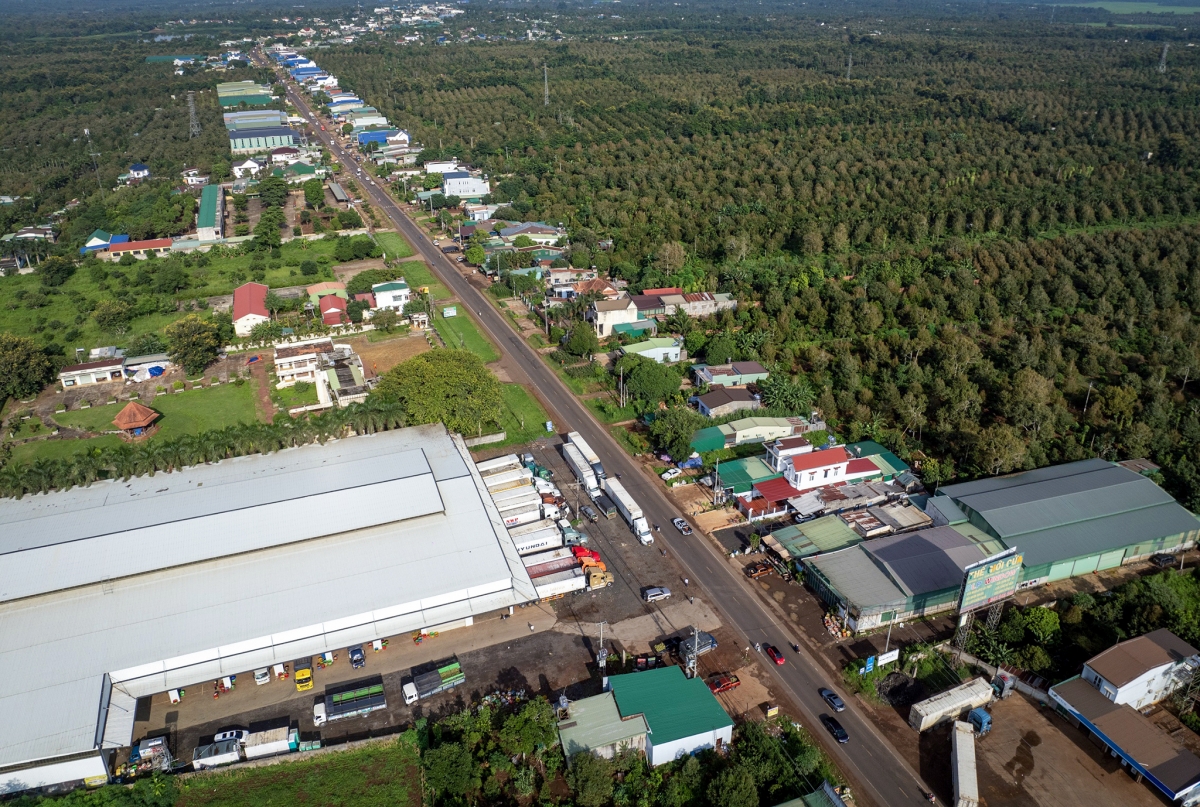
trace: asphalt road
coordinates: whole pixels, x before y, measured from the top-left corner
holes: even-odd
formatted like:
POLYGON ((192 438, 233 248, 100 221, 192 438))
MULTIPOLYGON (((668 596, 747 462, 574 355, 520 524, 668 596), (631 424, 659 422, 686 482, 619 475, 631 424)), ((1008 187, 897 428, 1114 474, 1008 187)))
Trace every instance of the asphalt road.
MULTIPOLYGON (((528 384, 551 409, 559 431, 578 430, 600 457, 608 474, 621 474, 623 484, 641 505, 649 521, 663 527, 653 546, 641 550, 654 553, 664 546, 676 556, 690 578, 690 586, 702 589, 729 624, 745 636, 748 645, 770 643, 784 649, 787 661, 782 667, 763 661, 803 715, 806 726, 825 743, 825 747, 856 788, 856 799, 879 806, 927 804, 925 785, 843 693, 848 708, 837 717, 851 738, 844 746, 832 742, 817 717, 832 711, 816 693, 821 686, 839 687, 807 652, 793 653, 787 646, 797 641, 788 626, 781 624, 707 540, 681 537, 671 525, 671 519, 679 515, 666 496, 661 484, 643 474, 609 433, 544 363, 538 354, 513 331, 504 318, 460 272, 401 209, 392 196, 364 171, 359 183, 367 197, 387 215, 504 353, 514 381, 528 384)), ((313 129, 339 162, 352 171, 358 162, 326 131, 322 131, 306 99, 295 92, 293 82, 287 81, 289 99, 313 123, 313 129)))

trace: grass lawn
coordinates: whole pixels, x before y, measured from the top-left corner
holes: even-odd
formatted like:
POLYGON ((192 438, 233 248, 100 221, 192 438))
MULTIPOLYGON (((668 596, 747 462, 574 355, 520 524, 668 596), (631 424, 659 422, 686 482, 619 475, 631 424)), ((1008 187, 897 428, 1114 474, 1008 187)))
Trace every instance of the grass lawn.
POLYGON ((319 402, 316 386, 309 382, 299 382, 293 386, 280 389, 271 389, 271 397, 281 411, 288 411, 293 408, 314 405, 319 402))
POLYGON ((194 777, 181 783, 177 807, 274 807, 278 805, 354 805, 358 807, 421 807, 419 760, 416 748, 410 744, 394 741, 352 750, 333 751, 301 761, 286 761, 276 765, 194 777))
POLYGON ((52 439, 35 441, 13 446, 11 461, 15 463, 31 463, 37 459, 54 459, 67 457, 84 450, 95 448, 105 448, 121 444, 121 439, 115 435, 102 435, 97 437, 86 439, 66 439, 62 440, 52 439))
POLYGON ((88 409, 77 409, 53 415, 53 420, 62 426, 66 426, 94 432, 102 432, 114 430, 113 420, 125 405, 124 402, 110 405, 94 405, 88 409))
POLYGON ((415 251, 400 234, 393 232, 377 232, 375 235, 376 240, 385 252, 386 257, 390 259, 405 258, 414 255, 415 251))
POLYGON ((598 398, 588 398, 583 401, 589 410, 602 422, 608 424, 637 419, 638 414, 632 403, 624 407, 618 407, 612 397, 606 396, 598 398))
POLYGON ((502 384, 502 392, 504 403, 504 411, 502 417, 502 425, 506 433, 504 442, 488 446, 519 444, 526 443, 546 435, 545 424, 549 416, 534 396, 522 385, 514 383, 502 384))
POLYGON ((239 386, 232 383, 204 389, 156 396, 150 406, 163 415, 158 436, 169 438, 221 428, 238 423, 250 423, 256 421, 257 415, 254 384, 249 382, 239 386))
POLYGON ((492 344, 479 330, 470 317, 464 314, 449 318, 444 318, 439 309, 433 316, 434 327, 443 339, 448 347, 465 349, 475 353, 486 363, 498 360, 500 356, 492 344))
POLYGON ((441 300, 450 299, 452 296, 447 287, 437 280, 427 265, 419 261, 405 262, 401 267, 404 273, 404 277, 409 286, 415 289, 425 286, 429 286, 430 294, 434 300, 441 300))

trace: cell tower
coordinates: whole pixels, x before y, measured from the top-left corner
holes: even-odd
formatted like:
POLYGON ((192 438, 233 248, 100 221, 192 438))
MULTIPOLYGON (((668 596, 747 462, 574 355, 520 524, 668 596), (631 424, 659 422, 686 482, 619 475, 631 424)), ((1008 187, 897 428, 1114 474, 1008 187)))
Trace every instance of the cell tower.
POLYGON ((846 77, 848 81, 851 79, 852 54, 848 53, 847 58, 847 66, 846 77))
POLYGON ((543 66, 544 72, 544 106, 548 107, 550 102, 548 83, 548 66, 545 62, 543 66))
POLYGON ((90 156, 92 157, 94 170, 102 198, 104 189, 99 175, 97 158, 101 154, 95 151, 90 135, 90 130, 85 127, 84 132, 88 142, 90 156))
POLYGON ((1169 43, 1164 43, 1158 66, 1158 72, 1161 74, 1165 74, 1167 67, 1167 55, 1169 48, 1169 43))
POLYGON ((187 95, 187 99, 189 115, 189 138, 195 138, 201 134, 201 126, 199 122, 195 104, 195 91, 189 91, 187 95))

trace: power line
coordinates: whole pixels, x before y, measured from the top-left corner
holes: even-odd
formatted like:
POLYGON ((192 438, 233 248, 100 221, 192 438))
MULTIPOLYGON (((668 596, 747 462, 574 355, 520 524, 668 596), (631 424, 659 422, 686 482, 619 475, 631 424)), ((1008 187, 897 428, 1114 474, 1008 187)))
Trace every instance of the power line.
POLYGON ((99 175, 97 158, 101 154, 95 151, 90 135, 90 130, 85 127, 84 132, 88 142, 90 156, 92 157, 93 165, 102 200, 103 199, 104 189, 99 175))

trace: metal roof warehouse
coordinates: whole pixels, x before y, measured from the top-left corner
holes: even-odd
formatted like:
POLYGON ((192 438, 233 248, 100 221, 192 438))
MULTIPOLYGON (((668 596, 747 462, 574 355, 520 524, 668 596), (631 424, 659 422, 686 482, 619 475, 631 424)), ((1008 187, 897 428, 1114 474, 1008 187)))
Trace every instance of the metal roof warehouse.
POLYGON ((136 700, 159 692, 423 628, 470 625, 475 616, 536 599, 536 592, 460 437, 435 424, 345 439, 122 481, 107 481, 67 491, 0 502, 0 712, 6 716, 5 742, 0 747, 0 794, 50 785, 106 778, 112 751, 131 744, 136 700))

